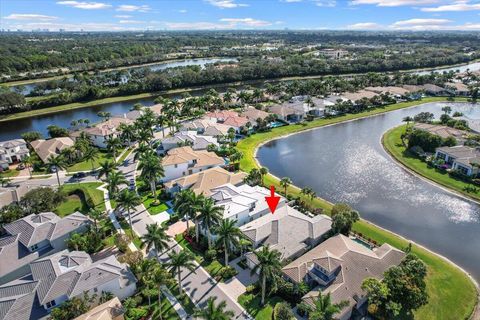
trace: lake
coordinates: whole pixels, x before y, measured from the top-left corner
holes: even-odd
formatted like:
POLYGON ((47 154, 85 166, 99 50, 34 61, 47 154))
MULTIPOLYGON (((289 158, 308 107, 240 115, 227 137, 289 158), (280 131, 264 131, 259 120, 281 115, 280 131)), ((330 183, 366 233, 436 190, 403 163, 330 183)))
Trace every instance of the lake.
MULTIPOLYGON (((268 167, 273 174, 279 177, 289 176, 298 187, 311 186, 319 196, 335 203, 346 202, 359 211, 363 218, 425 246, 434 251, 447 257, 472 274, 476 279, 480 281, 480 207, 476 203, 454 195, 411 174, 399 166, 384 150, 381 144, 381 137, 389 129, 402 123, 402 119, 407 116, 412 116, 422 111, 428 111, 434 113, 437 119, 442 112, 441 107, 447 103, 429 103, 417 107, 399 110, 372 117, 316 129, 269 142, 259 149, 257 156, 262 165, 268 167)), ((453 110, 462 112, 467 116, 474 119, 480 119, 480 104, 449 103, 453 110)))

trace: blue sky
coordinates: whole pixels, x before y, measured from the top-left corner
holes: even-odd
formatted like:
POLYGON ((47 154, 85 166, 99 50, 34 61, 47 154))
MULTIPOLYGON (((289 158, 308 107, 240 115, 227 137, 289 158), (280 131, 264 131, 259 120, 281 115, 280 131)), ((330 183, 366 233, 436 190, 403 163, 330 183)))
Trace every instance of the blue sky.
POLYGON ((2 29, 22 30, 43 29, 57 30, 61 28, 68 30, 103 31, 142 30, 148 29, 157 30, 253 29, 318 29, 385 30, 480 30, 480 0, 252 0, 100 0, 96 1, 52 0, 0 0, 0 16, 2 29))

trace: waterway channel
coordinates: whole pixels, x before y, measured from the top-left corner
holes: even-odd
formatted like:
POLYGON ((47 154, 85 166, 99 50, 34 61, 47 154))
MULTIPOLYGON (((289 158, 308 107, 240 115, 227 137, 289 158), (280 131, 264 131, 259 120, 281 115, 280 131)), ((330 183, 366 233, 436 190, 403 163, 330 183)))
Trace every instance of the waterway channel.
MULTIPOLYGON (((449 258, 472 274, 476 279, 480 281, 480 205, 448 192, 410 173, 401 167, 386 153, 381 144, 381 137, 389 129, 402 123, 402 119, 407 116, 412 116, 422 111, 433 112, 438 120, 444 103, 428 103, 416 107, 394 111, 376 116, 316 129, 269 142, 258 150, 257 157, 262 165, 268 167, 273 174, 279 177, 289 176, 295 185, 302 187, 308 186, 313 188, 319 196, 335 203, 346 202, 359 211, 362 217, 380 226, 397 233, 449 258)), ((471 119, 480 119, 480 104, 449 103, 453 110, 462 112, 471 119)))

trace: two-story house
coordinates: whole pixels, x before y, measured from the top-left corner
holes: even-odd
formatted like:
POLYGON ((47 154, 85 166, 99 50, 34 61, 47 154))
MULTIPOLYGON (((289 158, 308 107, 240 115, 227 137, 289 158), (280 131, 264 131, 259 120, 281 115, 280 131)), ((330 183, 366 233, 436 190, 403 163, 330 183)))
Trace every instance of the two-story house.
POLYGON ((185 176, 206 170, 208 169, 225 165, 225 160, 214 153, 203 150, 195 151, 189 146, 170 149, 167 154, 161 161, 165 172, 165 176, 161 181, 165 182, 185 176))
POLYGON ((21 139, 16 139, 12 140, 4 141, 0 142, 0 168, 8 169, 10 164, 13 164, 19 162, 27 156, 29 155, 29 151, 26 144, 25 140, 21 139))
POLYGON ((30 144, 39 157, 44 163, 48 162, 48 161, 51 156, 55 157, 59 155, 62 150, 73 147, 75 142, 69 137, 57 137, 59 138, 54 138, 46 140, 41 139, 33 141, 30 144))
POLYGON ((450 166, 452 170, 457 170, 468 176, 473 176, 478 175, 479 171, 480 163, 480 151, 475 148, 459 145, 461 146, 445 147, 440 147, 436 149, 435 155, 435 159, 439 159, 444 160, 446 164, 450 166))
POLYGON ((157 152, 162 153, 166 152, 171 149, 176 148, 180 146, 191 146, 193 150, 207 150, 208 146, 212 145, 216 147, 220 146, 219 145, 216 137, 208 136, 198 135, 196 131, 183 131, 176 133, 172 136, 166 138, 161 141, 160 145, 157 149, 157 152))

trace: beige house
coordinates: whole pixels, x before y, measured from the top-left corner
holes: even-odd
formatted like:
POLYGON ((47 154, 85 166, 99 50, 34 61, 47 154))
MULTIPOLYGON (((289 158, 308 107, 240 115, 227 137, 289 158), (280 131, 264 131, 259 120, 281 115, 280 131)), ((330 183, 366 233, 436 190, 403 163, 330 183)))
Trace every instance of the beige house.
POLYGON ((409 90, 406 89, 401 87, 391 86, 379 86, 375 87, 366 87, 365 90, 375 92, 373 93, 382 94, 388 94, 394 96, 403 96, 409 93, 409 90))
POLYGON ((312 305, 320 292, 331 295, 332 303, 338 303, 342 301, 347 301, 349 305, 341 310, 340 314, 335 315, 336 319, 346 320, 350 318, 354 309, 360 312, 367 299, 365 292, 361 289, 362 281, 367 278, 382 279, 385 271, 391 267, 399 264, 404 257, 405 253, 385 243, 381 247, 372 249, 350 238, 340 234, 330 238, 281 269, 286 278, 295 283, 305 282, 314 288, 301 299, 305 302, 312 305))
POLYGON ((86 313, 74 319, 75 320, 124 320, 124 316, 125 310, 123 306, 118 297, 116 297, 104 303, 97 306, 90 310, 86 313))
POLYGON ((199 172, 204 171, 211 168, 225 165, 225 160, 214 153, 203 150, 201 151, 195 151, 189 146, 185 147, 175 148, 168 151, 167 155, 163 158, 162 163, 165 173, 165 177, 161 180, 165 182, 168 181, 199 172))
POLYGON ((63 150, 74 146, 74 140, 69 137, 61 137, 57 138, 53 138, 48 140, 39 139, 31 142, 30 144, 41 160, 46 163, 51 156, 55 157, 59 155, 61 152, 63 150))
POLYGON ((248 105, 240 114, 240 116, 247 118, 252 124, 255 124, 256 120, 260 118, 260 119, 264 120, 265 118, 269 116, 269 113, 262 110, 256 109, 255 107, 249 106, 248 105))
POLYGON ((178 178, 165 183, 165 188, 169 193, 173 193, 190 188, 194 193, 198 195, 202 194, 208 197, 211 195, 211 190, 222 185, 229 183, 236 186, 243 184, 244 178, 248 175, 243 172, 233 173, 219 167, 215 167, 207 170, 190 175, 178 178))
POLYGON ((347 92, 341 95, 344 100, 349 100, 353 103, 360 100, 364 98, 370 99, 378 95, 377 93, 371 91, 363 90, 358 90, 360 91, 352 92, 347 92))
POLYGON ((450 127, 441 125, 437 125, 424 123, 416 123, 413 127, 414 129, 428 132, 432 134, 437 135, 445 139, 449 137, 453 137, 459 142, 463 142, 467 138, 468 132, 450 127))

